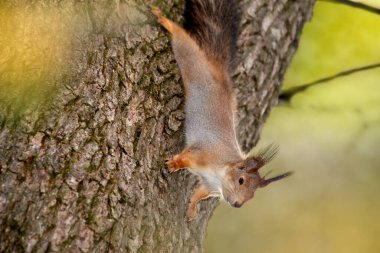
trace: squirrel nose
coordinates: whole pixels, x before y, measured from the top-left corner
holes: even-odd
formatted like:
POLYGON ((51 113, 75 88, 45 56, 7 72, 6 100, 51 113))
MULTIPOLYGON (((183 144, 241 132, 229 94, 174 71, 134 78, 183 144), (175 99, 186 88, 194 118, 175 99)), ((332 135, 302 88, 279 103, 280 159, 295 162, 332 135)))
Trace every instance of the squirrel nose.
POLYGON ((241 204, 236 201, 233 205, 234 206, 232 207, 239 208, 243 205, 241 204))

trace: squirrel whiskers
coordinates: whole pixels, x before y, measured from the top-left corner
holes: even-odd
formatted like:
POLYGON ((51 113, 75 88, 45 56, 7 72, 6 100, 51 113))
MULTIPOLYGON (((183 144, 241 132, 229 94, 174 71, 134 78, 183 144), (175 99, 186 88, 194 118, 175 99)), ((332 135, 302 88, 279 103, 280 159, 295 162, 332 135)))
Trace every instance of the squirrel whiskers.
POLYGON ((233 207, 240 207, 247 201, 253 197, 256 190, 290 175, 289 172, 276 177, 268 179, 260 176, 258 170, 272 159, 277 151, 277 147, 273 145, 256 153, 243 154, 237 141, 234 118, 236 104, 230 76, 233 68, 240 15, 237 4, 235 0, 186 0, 184 27, 164 17, 158 8, 152 7, 153 14, 157 16, 159 23, 172 35, 172 46, 176 60, 180 68, 185 90, 185 106, 186 122, 185 127, 186 145, 183 151, 169 159, 166 164, 171 173, 185 168, 199 177, 201 184, 193 193, 187 212, 187 218, 191 220, 197 218, 197 205, 199 201, 212 197, 221 197, 233 207))

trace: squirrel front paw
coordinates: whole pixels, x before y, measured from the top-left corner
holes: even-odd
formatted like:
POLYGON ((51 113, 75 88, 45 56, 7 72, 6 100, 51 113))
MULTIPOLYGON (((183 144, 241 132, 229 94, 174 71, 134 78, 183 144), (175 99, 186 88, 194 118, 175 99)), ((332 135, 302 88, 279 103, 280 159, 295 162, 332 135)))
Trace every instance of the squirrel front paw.
POLYGON ((169 159, 167 159, 165 163, 167 168, 171 174, 172 173, 175 172, 181 169, 180 167, 180 163, 177 161, 179 160, 175 158, 179 156, 177 155, 169 159))

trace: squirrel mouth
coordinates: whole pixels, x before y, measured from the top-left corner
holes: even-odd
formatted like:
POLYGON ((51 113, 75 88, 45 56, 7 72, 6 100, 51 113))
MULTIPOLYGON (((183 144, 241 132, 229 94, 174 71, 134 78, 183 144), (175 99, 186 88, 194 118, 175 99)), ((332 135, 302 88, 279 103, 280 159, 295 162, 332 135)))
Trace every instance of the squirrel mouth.
POLYGON ((242 206, 240 203, 239 205, 237 201, 236 203, 236 201, 232 203, 233 202, 230 202, 228 198, 223 195, 222 195, 225 202, 229 204, 231 207, 238 208, 242 206))

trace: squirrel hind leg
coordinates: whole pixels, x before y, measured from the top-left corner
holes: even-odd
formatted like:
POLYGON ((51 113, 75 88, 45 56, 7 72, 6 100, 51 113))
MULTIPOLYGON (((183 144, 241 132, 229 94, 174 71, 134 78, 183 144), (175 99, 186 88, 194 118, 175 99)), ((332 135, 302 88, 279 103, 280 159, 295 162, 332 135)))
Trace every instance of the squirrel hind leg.
POLYGON ((203 185, 200 185, 193 193, 187 210, 187 214, 186 214, 188 221, 191 221, 196 219, 198 215, 198 203, 202 200, 206 199, 212 196, 211 191, 203 185))
POLYGON ((161 10, 157 7, 152 5, 151 7, 151 11, 157 18, 159 23, 167 30, 171 33, 173 33, 175 23, 163 16, 161 10))

